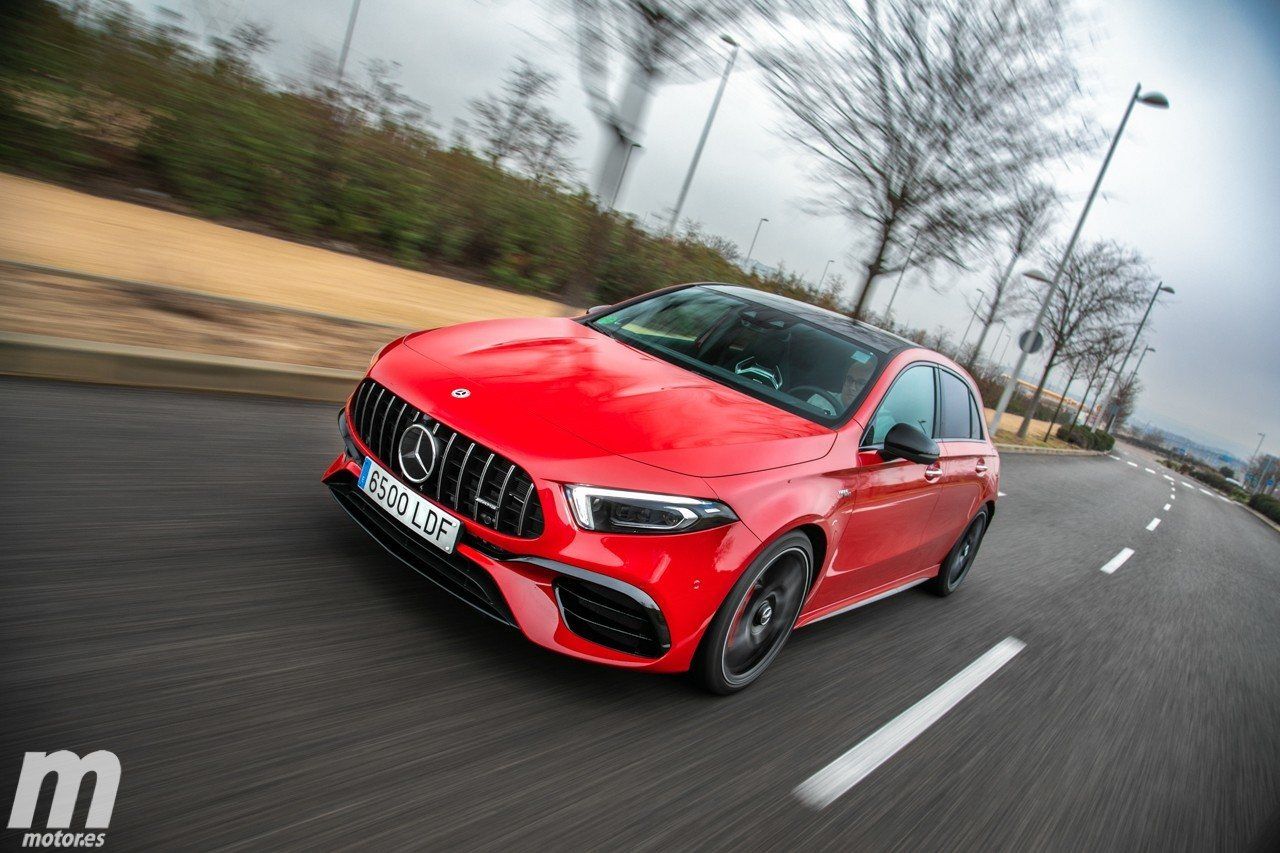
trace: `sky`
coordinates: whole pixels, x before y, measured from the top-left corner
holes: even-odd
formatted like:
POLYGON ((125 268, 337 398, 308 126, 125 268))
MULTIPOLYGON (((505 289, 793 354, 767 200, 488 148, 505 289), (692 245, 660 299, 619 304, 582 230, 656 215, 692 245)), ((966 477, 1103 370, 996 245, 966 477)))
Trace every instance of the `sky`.
MULTIPOLYGON (((1079 0, 1084 40, 1078 59, 1088 94, 1082 108, 1108 133, 1115 127, 1136 82, 1169 96, 1171 110, 1136 109, 1081 238, 1114 239, 1138 249, 1175 294, 1155 308, 1147 337, 1153 351, 1141 366, 1144 388, 1134 417, 1247 457, 1265 432, 1264 451, 1280 454, 1280 116, 1280 6, 1274 0, 1079 0)), ((553 0, 362 0, 348 68, 376 58, 400 63, 403 89, 426 106, 446 134, 466 112, 468 99, 496 89, 517 56, 561 75, 551 107, 582 135, 573 153, 584 180, 594 173, 601 136, 579 84, 564 2, 553 0)), ((839 217, 814 214, 805 202, 815 193, 804 162, 777 132, 783 117, 761 86, 758 73, 744 56, 729 84, 683 214, 745 249, 761 216, 770 220, 761 230, 754 257, 817 280, 826 262, 851 279, 861 229, 839 217)), ((659 89, 617 206, 653 223, 673 204, 718 82, 711 80, 659 89)), ((317 48, 336 56, 345 28, 351 0, 161 0, 155 3, 185 14, 193 31, 212 34, 246 18, 267 24, 278 41, 263 63, 279 79, 302 77, 317 48)), ((987 277, 994 259, 977 258, 973 271, 941 269, 909 273, 893 310, 897 318, 925 329, 945 328, 959 339, 970 316, 965 301, 987 277)), ((1094 158, 1061 166, 1048 176, 1068 200, 1052 239, 1066 239, 1100 162, 1094 158)), ((880 280, 870 307, 883 310, 893 282, 880 280)))

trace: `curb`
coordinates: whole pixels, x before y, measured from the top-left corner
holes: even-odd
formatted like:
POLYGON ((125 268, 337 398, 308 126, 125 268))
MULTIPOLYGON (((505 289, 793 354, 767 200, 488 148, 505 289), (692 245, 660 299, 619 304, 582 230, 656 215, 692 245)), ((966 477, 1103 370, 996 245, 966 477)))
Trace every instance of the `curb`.
POLYGON ((1273 521, 1269 518, 1246 504, 1236 501, 1232 501, 1240 506, 1277 532, 1280 533, 1280 525, 1273 521))
POLYGON ((1030 446, 996 443, 995 445, 1000 454, 1023 454, 1094 457, 1106 455, 1104 451, 1094 451, 1079 449, 1042 448, 1030 446))
POLYGON ((345 399, 363 374, 358 372, 223 356, 215 356, 148 347, 105 343, 17 333, 0 333, 0 374, 33 378, 64 380, 101 384, 259 395, 336 403, 345 399))

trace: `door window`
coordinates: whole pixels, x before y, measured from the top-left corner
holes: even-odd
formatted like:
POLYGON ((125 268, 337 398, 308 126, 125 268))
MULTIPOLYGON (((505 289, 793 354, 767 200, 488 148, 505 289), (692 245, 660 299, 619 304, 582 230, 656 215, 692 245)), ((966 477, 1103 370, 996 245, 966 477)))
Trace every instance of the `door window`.
POLYGON ((938 433, 936 437, 942 440, 981 438, 981 425, 975 421, 974 414, 976 406, 968 385, 956 375, 946 370, 939 370, 940 412, 938 433))
POLYGON ((926 436, 933 436, 935 413, 935 370, 930 366, 921 364, 912 366, 899 375, 874 415, 863 441, 863 446, 873 446, 883 444, 885 436, 892 427, 899 423, 907 423, 923 431, 926 436))

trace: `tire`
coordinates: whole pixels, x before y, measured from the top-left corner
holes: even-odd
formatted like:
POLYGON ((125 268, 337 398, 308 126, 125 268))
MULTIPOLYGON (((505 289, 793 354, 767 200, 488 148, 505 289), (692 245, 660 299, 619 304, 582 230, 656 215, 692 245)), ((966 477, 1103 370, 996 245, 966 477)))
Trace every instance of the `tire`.
POLYGON ((794 531, 778 539, 754 560, 734 585, 709 625, 694 658, 691 675, 700 686, 713 693, 727 695, 740 691, 758 679, 778 655, 793 629, 814 575, 813 549, 809 537, 794 531))
POLYGON ((985 535, 989 514, 988 508, 982 507, 943 561, 938 575, 929 582, 928 586, 931 592, 941 597, 945 597, 954 593, 966 577, 976 558, 978 550, 985 535))

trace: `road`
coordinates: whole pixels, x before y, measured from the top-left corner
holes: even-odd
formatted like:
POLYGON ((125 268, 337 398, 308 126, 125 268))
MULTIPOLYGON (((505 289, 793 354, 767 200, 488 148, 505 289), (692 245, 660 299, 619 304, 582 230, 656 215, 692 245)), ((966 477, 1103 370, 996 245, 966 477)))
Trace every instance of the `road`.
POLYGON ((966 587, 945 601, 914 590, 798 632, 770 673, 746 693, 723 700, 702 694, 682 679, 617 672, 557 657, 443 596, 374 546, 332 503, 317 477, 337 448, 333 406, 5 380, 2 420, 7 444, 0 649, 3 659, 0 789, 12 790, 24 750, 114 751, 124 770, 107 844, 117 849, 403 847, 509 849, 1091 849, 1280 849, 1280 536, 1240 508, 1167 479, 1152 459, 1131 448, 1115 459, 1006 456, 999 511, 966 587), (1026 647, 915 738, 824 809, 804 805, 794 789, 1010 636, 1026 647), (1109 575, 1099 570, 1125 547, 1134 555, 1109 575))

